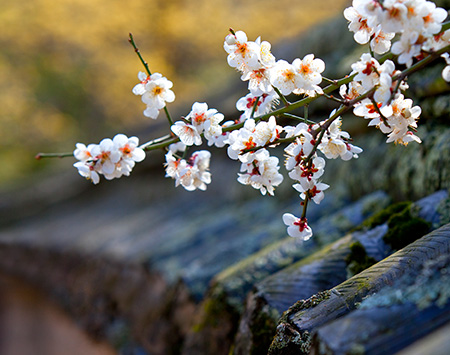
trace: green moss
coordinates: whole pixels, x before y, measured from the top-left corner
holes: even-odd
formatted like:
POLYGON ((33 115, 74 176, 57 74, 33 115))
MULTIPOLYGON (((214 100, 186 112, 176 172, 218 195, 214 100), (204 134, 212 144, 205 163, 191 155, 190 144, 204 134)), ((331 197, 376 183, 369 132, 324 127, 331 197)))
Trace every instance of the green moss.
POLYGON ((432 227, 438 227, 445 224, 450 223, 450 197, 448 197, 440 202, 439 207, 438 205, 437 211, 440 216, 439 225, 432 227))
POLYGON ((396 213, 391 216, 388 221, 388 231, 383 238, 384 242, 389 245, 395 250, 398 250, 420 238, 429 232, 430 226, 431 224, 420 218, 415 216, 415 214, 412 210, 411 205, 403 210, 396 213))
MULTIPOLYGON (((418 217, 416 211, 414 211, 413 203, 408 201, 396 203, 391 205, 365 220, 360 226, 354 230, 370 229, 387 222, 388 226, 388 230, 383 239, 386 244, 390 245, 393 250, 398 250, 416 240, 429 232, 430 224, 424 220, 418 217)), ((360 266, 357 262, 352 267, 357 271, 360 266)), ((359 256, 362 262, 364 263, 363 256, 359 256)), ((355 257, 358 252, 359 251, 355 250, 355 257)), ((351 261, 347 264, 350 265, 351 261)))
POLYGON ((249 353, 255 355, 259 354, 263 354, 267 353, 269 347, 276 332, 277 322, 279 314, 276 310, 270 309, 268 305, 267 305, 257 312, 256 311, 251 323, 252 347, 249 353))
POLYGON ((358 240, 350 245, 350 253, 345 260, 347 264, 347 277, 349 278, 355 275, 373 265, 377 262, 374 258, 368 256, 364 247, 358 240))
POLYGON ((358 227, 354 230, 361 230, 365 228, 371 229, 388 221, 390 217, 394 214, 402 211, 411 206, 412 203, 408 201, 403 202, 395 203, 376 213, 372 216, 368 218, 358 227))
POLYGON ((310 308, 314 307, 323 301, 329 299, 331 295, 331 290, 325 290, 317 293, 306 300, 299 300, 286 311, 283 314, 278 323, 276 334, 269 348, 268 355, 283 354, 308 354, 311 346, 310 339, 310 333, 307 331, 299 331, 289 320, 290 315, 297 313, 310 308))
POLYGON ((300 300, 295 303, 287 310, 283 314, 278 323, 286 322, 287 324, 289 321, 289 316, 304 310, 314 307, 323 301, 329 299, 331 295, 331 291, 329 290, 318 292, 318 293, 305 300, 300 300))
POLYGON ((218 291, 206 298, 203 303, 203 312, 200 323, 194 324, 192 330, 195 332, 200 332, 207 328, 215 328, 220 327, 223 321, 231 322, 232 325, 236 325, 238 321, 239 317, 238 311, 227 302, 227 297, 226 293, 222 291, 218 291))
POLYGON ((304 355, 308 354, 311 346, 311 337, 309 331, 298 332, 292 325, 285 323, 281 323, 277 328, 277 332, 271 344, 267 353, 269 355, 304 355))

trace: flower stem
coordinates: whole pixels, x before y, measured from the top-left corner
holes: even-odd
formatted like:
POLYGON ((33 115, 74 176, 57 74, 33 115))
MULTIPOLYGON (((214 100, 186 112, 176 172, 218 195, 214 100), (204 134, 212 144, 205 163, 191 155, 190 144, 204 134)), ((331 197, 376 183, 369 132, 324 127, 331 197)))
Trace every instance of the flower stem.
POLYGON ((63 153, 40 153, 36 154, 35 158, 36 160, 40 160, 42 158, 61 158, 73 156, 73 152, 67 152, 63 153))
POLYGON ((145 143, 141 148, 146 151, 150 151, 159 149, 163 149, 167 147, 171 144, 176 143, 181 140, 176 135, 175 137, 171 137, 170 139, 163 141, 159 141, 155 140, 145 143))
POLYGON ((333 80, 322 76, 322 79, 323 81, 328 83, 329 84, 334 85, 336 84, 336 80, 333 80))
POLYGON ((332 101, 334 101, 340 104, 343 104, 344 102, 344 101, 337 98, 332 95, 328 95, 324 93, 323 96, 328 99, 332 101))
POLYGON ((442 25, 441 29, 441 33, 449 29, 450 29, 450 21, 446 21, 448 22, 444 22, 442 25))
POLYGON ((164 106, 164 110, 170 126, 172 126, 174 124, 172 119, 171 118, 171 117, 167 108, 167 106, 164 106))
POLYGON ((149 77, 151 74, 148 64, 143 58, 134 40, 132 33, 129 33, 129 42, 133 47, 141 62, 145 68, 146 71, 149 77))
POLYGON ((139 148, 144 149, 142 150, 147 150, 150 146, 163 142, 169 139, 173 138, 173 136, 169 134, 162 137, 160 137, 145 143, 139 146, 139 148))
POLYGON ((382 113, 379 107, 377 102, 376 101, 372 95, 370 98, 370 99, 375 109, 375 110, 379 115, 384 124, 389 128, 390 128, 390 126, 388 122, 388 120, 382 113))
POLYGON ((280 117, 284 117, 293 119, 302 121, 303 122, 307 124, 315 124, 316 122, 309 120, 308 120, 305 118, 292 114, 286 113, 284 113, 280 115, 280 117))
POLYGON ((448 45, 444 47, 437 51, 432 53, 423 59, 419 61, 410 67, 406 69, 400 73, 394 76, 393 75, 392 81, 401 80, 426 66, 441 56, 441 54, 445 53, 450 51, 450 45, 448 45))
POLYGON ((261 97, 260 95, 259 97, 257 97, 253 106, 250 118, 253 118, 255 113, 258 106, 259 101, 261 97))
POLYGON ((307 208, 309 200, 309 198, 308 194, 305 193, 305 200, 303 202, 303 209, 302 213, 301 218, 302 219, 306 218, 307 208))

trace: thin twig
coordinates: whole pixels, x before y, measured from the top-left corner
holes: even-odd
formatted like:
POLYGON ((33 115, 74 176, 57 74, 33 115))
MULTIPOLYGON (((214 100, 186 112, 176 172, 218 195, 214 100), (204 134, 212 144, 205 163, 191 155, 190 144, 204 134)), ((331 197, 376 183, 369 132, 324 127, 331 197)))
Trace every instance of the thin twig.
POLYGON ((132 33, 129 33, 129 42, 133 47, 141 62, 145 68, 148 75, 149 77, 151 74, 148 64, 143 58, 134 40, 132 33))
POLYGON ((73 156, 73 152, 67 152, 63 153, 39 153, 35 155, 35 159, 38 160, 39 160, 42 158, 61 158, 73 156))

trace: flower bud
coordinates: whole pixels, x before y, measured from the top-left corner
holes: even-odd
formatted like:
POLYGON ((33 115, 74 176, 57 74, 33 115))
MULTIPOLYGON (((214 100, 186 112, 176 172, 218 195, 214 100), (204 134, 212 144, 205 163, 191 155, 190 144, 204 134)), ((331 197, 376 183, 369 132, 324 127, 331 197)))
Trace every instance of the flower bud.
POLYGON ((232 34, 230 34, 225 37, 225 42, 229 45, 234 45, 236 42, 236 37, 232 34))

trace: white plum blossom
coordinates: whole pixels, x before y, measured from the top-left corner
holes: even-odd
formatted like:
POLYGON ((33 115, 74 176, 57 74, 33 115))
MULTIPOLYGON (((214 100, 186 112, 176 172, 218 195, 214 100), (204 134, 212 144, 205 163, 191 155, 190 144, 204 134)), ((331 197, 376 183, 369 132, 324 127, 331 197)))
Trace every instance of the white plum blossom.
POLYGON ((315 141, 306 124, 301 123, 291 130, 288 126, 289 132, 286 136, 286 138, 292 137, 296 137, 295 141, 288 145, 285 149, 285 151, 288 157, 286 161, 286 167, 289 171, 300 162, 302 157, 306 157, 312 152, 315 142, 315 141))
POLYGON ((317 84, 321 84, 322 78, 321 74, 325 69, 325 64, 322 60, 318 58, 314 58, 314 54, 307 54, 302 60, 298 59, 298 58, 294 60, 292 64, 297 71, 301 76, 303 80, 302 84, 294 90, 294 94, 305 94, 308 96, 314 96, 317 94, 323 94, 323 89, 317 84))
POLYGON ((242 163, 238 179, 239 182, 245 185, 251 185, 254 189, 259 189, 262 195, 268 193, 273 196, 274 194, 274 187, 278 186, 283 180, 283 175, 279 173, 279 160, 277 157, 271 156, 266 149, 261 149, 254 154, 254 159, 249 163, 242 163))
POLYGON ((374 32, 374 28, 370 27, 367 22, 367 18, 359 13, 355 7, 349 7, 344 10, 344 16, 349 22, 348 27, 350 31, 354 32, 354 40, 359 44, 364 44, 368 43, 370 39, 374 32))
POLYGON ((378 87, 377 87, 373 97, 376 102, 380 102, 384 105, 387 104, 390 99, 392 94, 391 90, 392 86, 392 77, 395 71, 395 65, 391 60, 387 60, 379 67, 378 72, 380 76, 379 78, 378 87))
POLYGON ((76 148, 73 153, 74 157, 78 160, 82 161, 83 162, 93 158, 92 153, 92 149, 94 148, 95 144, 89 144, 87 147, 85 144, 81 143, 76 143, 76 148))
POLYGON ((95 165, 94 161, 88 161, 84 162, 80 161, 72 165, 76 168, 77 168, 79 174, 84 177, 88 180, 92 181, 92 183, 97 184, 99 183, 100 179, 98 172, 95 169, 95 165))
POLYGON ((142 149, 138 147, 139 143, 139 139, 136 137, 132 137, 128 138, 125 134, 118 134, 113 138, 113 142, 115 146, 115 148, 119 150, 122 154, 121 159, 125 160, 134 165, 134 162, 142 162, 145 158, 145 153, 142 149))
POLYGON ((273 86, 280 90, 283 95, 287 95, 291 94, 294 90, 301 87, 303 83, 303 78, 293 65, 284 60, 278 60, 275 64, 270 70, 270 81, 273 86))
POLYGON ((203 133, 203 132, 208 130, 211 126, 218 126, 218 129, 220 129, 220 122, 224 119, 224 115, 220 113, 215 109, 209 109, 207 104, 203 103, 195 102, 192 107, 191 112, 186 116, 186 120, 190 120, 192 124, 197 130, 199 134, 203 133))
POLYGON ((436 4, 430 1, 421 1, 418 5, 415 11, 416 15, 416 19, 422 20, 416 23, 416 28, 421 29, 423 36, 429 36, 434 35, 440 32, 442 27, 442 23, 448 15, 447 11, 445 9, 436 7, 436 4))
POLYGON ((248 41, 247 35, 242 31, 237 31, 233 34, 230 34, 225 37, 224 48, 228 55, 227 59, 228 63, 231 67, 235 68, 244 73, 250 70, 259 69, 261 65, 259 60, 261 51, 259 43, 248 41))
POLYGON ((146 91, 146 86, 147 82, 151 80, 149 76, 145 73, 143 72, 139 72, 138 75, 138 79, 141 82, 134 86, 132 90, 133 94, 138 95, 143 95, 146 91))
POLYGON ((436 35, 429 37, 422 47, 423 50, 426 51, 431 52, 439 50, 450 44, 450 30, 446 30, 446 31, 436 35))
POLYGON ((354 105, 353 113, 357 116, 363 117, 366 119, 371 119, 380 117, 380 112, 384 118, 392 115, 392 107, 389 105, 385 106, 381 103, 377 103, 375 107, 374 103, 369 99, 365 99, 354 105))
POLYGON ((173 102, 175 99, 175 95, 171 89, 173 85, 173 83, 159 73, 155 73, 149 76, 142 72, 139 72, 138 77, 141 82, 134 87, 132 91, 135 95, 141 95, 141 99, 147 106, 146 110, 144 110, 144 116, 155 119, 159 116, 159 111, 165 107, 167 102, 173 102))
POLYGON ((358 13, 367 19, 368 26, 373 28, 377 26, 379 23, 378 17, 379 18, 382 11, 382 7, 381 3, 377 0, 353 0, 352 5, 358 13))
POLYGON ((229 157, 234 160, 238 160, 238 159, 242 162, 247 162, 251 161, 252 157, 252 153, 250 151, 246 152, 245 150, 249 150, 258 147, 252 135, 256 125, 254 119, 249 119, 245 121, 244 125, 241 129, 232 131, 229 135, 225 143, 229 145, 227 152, 229 157))
POLYGON ((313 179, 309 180, 307 179, 303 179, 297 184, 293 184, 293 188, 299 192, 300 192, 300 197, 304 200, 308 198, 313 200, 316 204, 320 204, 324 197, 324 193, 323 191, 329 188, 329 185, 319 182, 313 179))
POLYGON ((373 88, 379 81, 379 76, 378 71, 380 66, 379 62, 368 53, 363 53, 359 61, 351 65, 352 70, 351 74, 356 74, 354 81, 359 81, 365 90, 369 90, 373 88))
POLYGON ((295 126, 285 126, 284 128, 285 136, 286 138, 290 138, 295 136, 299 136, 306 132, 309 132, 310 130, 309 126, 306 123, 302 122, 300 123, 294 127, 295 126))
POLYGON ((412 65, 414 56, 415 57, 421 54, 422 44, 419 40, 420 34, 417 32, 408 32, 403 33, 398 41, 393 44, 391 49, 392 53, 399 55, 397 60, 399 64, 405 64, 408 68, 412 65))
POLYGON ((384 54, 390 50, 391 46, 391 40, 395 37, 395 33, 389 32, 385 32, 379 27, 378 29, 373 36, 373 37, 370 41, 370 46, 373 52, 377 54, 384 54))
POLYGON ((303 159, 307 157, 313 150, 315 142, 313 137, 307 124, 303 123, 299 123, 296 127, 285 127, 286 134, 286 138, 295 137, 295 140, 284 149, 287 157, 285 163, 286 169, 289 171, 295 168, 301 164, 303 159))
POLYGON ((176 180, 176 186, 180 185, 179 184, 180 171, 184 169, 186 165, 186 161, 183 159, 178 159, 174 156, 174 152, 172 150, 168 150, 170 151, 165 155, 166 160, 165 167, 166 173, 166 177, 170 177, 176 180))
POLYGON ((306 217, 299 218, 294 215, 289 213, 285 213, 282 218, 285 225, 287 225, 287 231, 288 235, 292 237, 301 239, 305 241, 309 240, 312 236, 312 229, 308 226, 306 217))
POLYGON ((268 121, 261 121, 254 127, 253 135, 255 143, 259 146, 264 146, 274 142, 275 140, 279 138, 280 134, 283 130, 282 126, 277 125, 276 121, 275 116, 271 116, 268 121))
POLYGON ((408 9, 402 1, 394 0, 383 0, 383 11, 378 13, 381 26, 384 31, 389 32, 399 32, 403 30, 407 21, 408 15, 408 9))
POLYGON ((266 41, 261 42, 260 36, 255 42, 248 41, 246 34, 242 31, 238 31, 225 37, 224 48, 228 55, 227 59, 230 66, 235 68, 242 73, 241 80, 245 81, 249 81, 249 91, 256 96, 264 94, 268 94, 273 92, 273 88, 270 82, 269 70, 275 63, 275 58, 270 51, 271 47, 270 43, 266 41))
POLYGON ((339 92, 341 97, 345 100, 350 101, 357 98, 365 92, 365 90, 361 84, 356 81, 352 81, 348 84, 348 88, 345 84, 340 86, 339 92))
POLYGON ((172 132, 179 137, 181 142, 187 146, 198 145, 198 146, 202 144, 202 140, 200 135, 196 127, 183 121, 176 121, 171 127, 172 132))
MULTIPOLYGON (((289 173, 289 177, 293 180, 299 181, 300 182, 304 180, 309 181, 318 179, 323 175, 325 166, 325 159, 314 154, 311 159, 311 163, 307 164, 301 163, 295 166, 289 173)), ((288 168, 286 163, 287 170, 288 168)))
POLYGON ((373 16, 367 17, 358 12, 358 8, 363 11, 365 10, 361 6, 361 0, 358 5, 354 3, 359 3, 354 1, 353 6, 345 9, 344 12, 344 16, 349 22, 348 29, 354 33, 354 40, 359 44, 367 44, 370 40, 370 46, 373 51, 378 54, 384 54, 391 48, 391 40, 395 37, 395 32, 387 32, 381 28, 381 25, 377 23, 373 16), (372 25, 368 25, 370 21, 372 25))
POLYGON ((274 90, 271 84, 269 75, 270 73, 267 68, 261 68, 259 69, 249 70, 242 75, 241 78, 242 81, 249 81, 248 88, 250 92, 256 96, 259 96, 263 94, 268 94, 273 92, 274 90))
POLYGON ((224 118, 223 114, 219 113, 216 109, 209 109, 206 103, 195 102, 192 107, 191 111, 183 121, 177 121, 171 127, 172 132, 175 133, 186 146, 197 145, 202 145, 201 133, 207 140, 209 145, 214 144, 216 137, 222 136, 222 127, 220 123, 224 118))
MULTIPOLYGON (((350 135, 345 131, 341 131, 342 122, 341 118, 337 117, 331 124, 326 131, 321 142, 317 148, 329 159, 335 159, 339 157, 345 161, 349 160, 353 158, 358 158, 358 154, 362 152, 362 149, 353 145, 348 142, 350 139, 350 135)), ((334 115, 335 109, 330 115, 330 117, 334 115)))
POLYGON ((115 164, 118 163, 121 157, 120 153, 114 145, 113 141, 109 138, 104 138, 99 144, 94 146, 92 150, 92 153, 96 160, 96 170, 100 173, 106 175, 113 174, 115 168, 115 164))
POLYGON ((271 52, 271 45, 269 42, 265 41, 261 42, 261 40, 258 36, 258 38, 255 42, 260 45, 260 59, 259 57, 260 62, 263 67, 268 68, 272 67, 275 63, 276 59, 275 58, 271 52))
POLYGON ((415 130, 417 127, 417 121, 421 113, 421 108, 417 106, 412 107, 413 101, 410 99, 405 99, 402 94, 398 94, 391 104, 393 112, 392 116, 387 118, 387 122, 392 130, 388 135, 387 143, 393 142, 400 144, 407 145, 409 142, 414 141, 421 144, 420 138, 410 131, 410 129, 415 130))
POLYGON ((250 93, 245 96, 241 98, 237 101, 236 106, 237 110, 245 112, 241 117, 241 121, 252 117, 252 113, 256 102, 256 109, 253 116, 258 116, 263 115, 271 111, 273 105, 277 103, 278 99, 278 95, 274 92, 270 94, 255 95, 250 93))
POLYGON ((421 113, 421 108, 417 106, 412 107, 412 99, 405 99, 402 94, 396 94, 389 106, 380 107, 380 111, 383 115, 383 117, 375 110, 373 108, 367 111, 363 109, 374 105, 369 101, 362 101, 359 107, 356 107, 354 111, 355 115, 360 115, 371 120, 368 126, 375 126, 388 136, 387 143, 393 142, 405 145, 412 141, 419 143, 421 143, 420 138, 415 135, 411 130, 415 131, 417 127, 417 121, 421 113))
POLYGON ((176 153, 180 151, 183 152, 185 151, 187 146, 182 142, 181 141, 174 143, 170 144, 168 148, 169 150, 170 151, 175 154, 176 153))
POLYGON ((207 184, 211 183, 211 173, 208 171, 209 167, 211 152, 204 150, 198 151, 192 154, 191 158, 189 159, 188 164, 185 168, 180 171, 180 183, 186 190, 191 191, 198 189, 203 191, 207 189, 207 184))
POLYGON ((235 124, 237 122, 231 121, 225 121, 221 126, 220 133, 219 135, 217 130, 217 134, 210 133, 204 137, 207 138, 207 142, 208 146, 210 146, 214 145, 219 148, 220 148, 224 147, 227 143, 230 132, 226 131, 224 133, 223 129, 231 126, 235 124))

